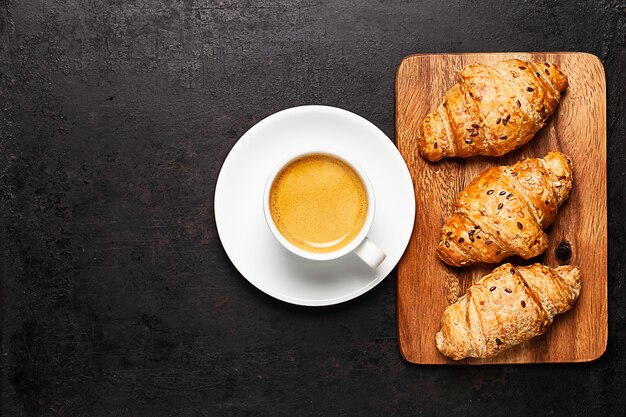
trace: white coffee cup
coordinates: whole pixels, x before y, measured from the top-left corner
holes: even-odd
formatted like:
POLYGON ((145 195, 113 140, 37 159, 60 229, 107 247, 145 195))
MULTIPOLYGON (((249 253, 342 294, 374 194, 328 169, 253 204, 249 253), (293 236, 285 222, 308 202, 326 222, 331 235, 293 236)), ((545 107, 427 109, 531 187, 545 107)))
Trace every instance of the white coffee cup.
POLYGON ((268 178, 265 188, 263 200, 266 223, 274 236, 281 245, 294 254, 313 261, 326 261, 336 259, 351 253, 356 255, 372 268, 376 269, 384 260, 386 255, 379 247, 367 238, 369 232, 373 222, 375 210, 375 201, 373 188, 369 179, 361 167, 344 155, 334 151, 322 150, 310 150, 290 155, 278 163, 268 178), (284 168, 297 159, 311 154, 320 154, 330 156, 344 162, 356 172, 365 188, 367 196, 367 213, 364 224, 355 238, 346 245, 332 252, 318 253, 305 250, 296 246, 287 240, 280 232, 276 226, 271 214, 270 201, 270 192, 276 178, 284 168))

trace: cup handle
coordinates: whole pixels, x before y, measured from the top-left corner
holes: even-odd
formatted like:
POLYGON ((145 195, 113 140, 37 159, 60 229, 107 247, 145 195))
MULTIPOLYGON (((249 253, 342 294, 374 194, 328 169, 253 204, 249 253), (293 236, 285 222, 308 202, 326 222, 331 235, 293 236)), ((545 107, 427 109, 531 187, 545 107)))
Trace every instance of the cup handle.
POLYGON ((373 269, 376 269, 383 262, 387 255, 376 245, 372 242, 366 237, 360 245, 355 248, 353 252, 373 269))

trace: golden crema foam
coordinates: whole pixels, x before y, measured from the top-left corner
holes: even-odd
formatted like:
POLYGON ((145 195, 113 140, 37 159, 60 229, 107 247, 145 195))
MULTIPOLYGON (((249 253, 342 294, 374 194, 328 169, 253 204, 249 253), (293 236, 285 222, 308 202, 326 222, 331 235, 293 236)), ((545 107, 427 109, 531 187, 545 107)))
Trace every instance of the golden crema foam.
POLYGON ((321 154, 312 154, 294 160, 281 171, 273 182, 270 192, 270 204, 271 216, 279 232, 290 242, 297 247, 310 252, 322 253, 335 251, 350 243, 360 232, 366 220, 368 207, 366 189, 357 173, 346 163, 332 156, 321 154))

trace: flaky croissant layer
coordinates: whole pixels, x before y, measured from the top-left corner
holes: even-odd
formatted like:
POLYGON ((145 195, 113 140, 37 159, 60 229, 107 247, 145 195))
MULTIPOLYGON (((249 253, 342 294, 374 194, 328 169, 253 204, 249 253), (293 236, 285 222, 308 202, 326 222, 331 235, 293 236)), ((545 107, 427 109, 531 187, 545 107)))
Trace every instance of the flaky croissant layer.
POLYGON ((510 166, 501 166, 488 169, 477 176, 457 197, 452 215, 443 225, 437 251, 440 258, 448 264, 455 266, 466 266, 477 262, 497 263, 515 254, 528 259, 540 254, 548 248, 548 236, 542 231, 554 221, 559 206, 568 198, 573 182, 572 162, 567 156, 559 152, 550 152, 543 158, 531 158, 520 161, 510 166))
POLYGON ((455 360, 471 357, 484 358, 495 356, 500 352, 544 333, 551 324, 555 316, 569 310, 575 302, 581 290, 581 278, 579 268, 571 266, 561 266, 553 269, 539 263, 519 268, 508 263, 497 268, 470 287, 465 295, 446 309, 443 314, 440 331, 436 335, 436 344, 441 353, 455 360))
POLYGON ((500 156, 528 142, 554 112, 559 102, 562 93, 567 87, 567 77, 554 63, 537 63, 513 59, 490 66, 479 64, 469 65, 459 72, 457 83, 447 92, 441 105, 424 119, 418 133, 418 146, 421 154, 432 162, 447 157, 466 157, 477 155, 500 156))

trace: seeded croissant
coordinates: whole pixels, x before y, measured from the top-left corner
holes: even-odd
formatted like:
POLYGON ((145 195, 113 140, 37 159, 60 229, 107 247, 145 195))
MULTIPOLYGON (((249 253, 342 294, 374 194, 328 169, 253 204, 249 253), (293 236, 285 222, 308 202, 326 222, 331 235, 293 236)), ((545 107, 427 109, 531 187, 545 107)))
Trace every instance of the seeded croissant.
POLYGON ((575 302, 581 290, 580 269, 572 266, 561 266, 553 269, 541 264, 535 264, 524 267, 514 267, 508 263, 497 268, 470 287, 466 294, 453 304, 447 307, 443 314, 440 331, 436 335, 436 344, 441 353, 455 360, 471 357, 484 358, 495 356, 500 352, 544 333, 551 324, 555 316, 569 310, 575 302))
POLYGON ((449 265, 464 266, 478 262, 497 263, 510 256, 515 255, 528 259, 540 254, 548 248, 548 236, 542 231, 554 221, 559 206, 568 198, 573 181, 571 160, 564 154, 557 152, 550 152, 543 158, 534 158, 522 160, 510 166, 493 167, 482 172, 459 195, 455 203, 454 213, 444 224, 437 250, 439 257, 449 265))
POLYGON ((430 161, 436 161, 446 157, 466 157, 477 155, 500 156, 528 142, 545 123, 555 110, 559 102, 561 93, 567 89, 567 78, 555 64, 547 63, 536 63, 512 59, 490 66, 475 64, 466 67, 458 74, 458 82, 446 94, 443 102, 436 111, 426 116, 419 129, 418 144, 421 154, 430 161))

